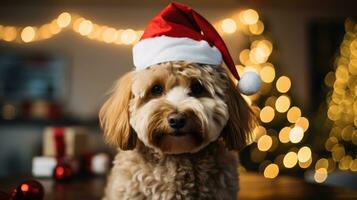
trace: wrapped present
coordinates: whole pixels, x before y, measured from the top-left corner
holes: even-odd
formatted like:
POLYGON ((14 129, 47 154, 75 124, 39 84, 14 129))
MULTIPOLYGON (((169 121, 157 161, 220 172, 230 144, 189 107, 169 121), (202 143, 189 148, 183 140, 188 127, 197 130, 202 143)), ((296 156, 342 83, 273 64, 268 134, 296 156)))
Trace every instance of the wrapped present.
POLYGON ((88 134, 85 128, 79 127, 49 127, 44 130, 43 139, 43 156, 53 156, 58 158, 61 157, 78 157, 83 155, 88 152, 88 134))
POLYGON ((32 175, 35 177, 47 178, 54 177, 54 175, 56 179, 56 175, 62 176, 65 174, 61 174, 61 167, 66 165, 66 169, 70 169, 71 173, 71 175, 73 175, 79 172, 80 167, 80 163, 78 159, 72 158, 59 158, 44 156, 37 156, 32 159, 32 175))
POLYGON ((32 160, 32 175, 35 177, 52 177, 54 169, 57 164, 57 159, 54 157, 34 157, 32 160))

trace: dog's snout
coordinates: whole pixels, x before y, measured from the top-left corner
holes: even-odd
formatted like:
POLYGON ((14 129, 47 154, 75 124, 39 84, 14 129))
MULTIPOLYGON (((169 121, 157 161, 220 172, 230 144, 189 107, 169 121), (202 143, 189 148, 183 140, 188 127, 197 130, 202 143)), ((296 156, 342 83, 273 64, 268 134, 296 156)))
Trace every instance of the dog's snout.
POLYGON ((171 128, 175 129, 179 129, 184 127, 186 123, 186 117, 184 113, 173 113, 168 116, 168 122, 171 128))

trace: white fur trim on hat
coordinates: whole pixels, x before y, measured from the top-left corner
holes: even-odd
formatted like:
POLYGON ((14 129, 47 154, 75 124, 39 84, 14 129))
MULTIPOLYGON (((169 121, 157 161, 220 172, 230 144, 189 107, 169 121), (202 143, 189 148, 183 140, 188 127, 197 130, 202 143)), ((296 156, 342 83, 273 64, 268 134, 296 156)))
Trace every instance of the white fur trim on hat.
POLYGON ((157 37, 144 39, 138 42, 133 48, 133 57, 134 65, 137 70, 143 69, 155 64, 171 61, 189 61, 197 63, 206 64, 218 65, 222 63, 222 56, 220 52, 215 46, 211 47, 205 40, 198 41, 185 37, 178 38, 176 37, 161 36, 157 37))

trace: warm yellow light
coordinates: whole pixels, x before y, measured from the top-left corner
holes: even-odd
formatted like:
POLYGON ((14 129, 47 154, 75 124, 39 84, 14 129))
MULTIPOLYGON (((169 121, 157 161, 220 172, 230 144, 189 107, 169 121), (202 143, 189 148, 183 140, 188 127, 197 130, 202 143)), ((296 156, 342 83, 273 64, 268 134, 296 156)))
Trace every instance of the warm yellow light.
POLYGON ((281 142, 282 143, 288 143, 290 141, 289 137, 291 129, 290 127, 285 127, 281 129, 279 133, 279 139, 281 142))
POLYGON ((58 20, 53 20, 49 25, 49 30, 51 33, 52 34, 58 34, 61 30, 62 29, 58 26, 57 21, 58 20))
POLYGON ((309 167, 312 163, 312 159, 311 156, 309 160, 305 162, 301 162, 299 161, 298 163, 300 167, 304 169, 309 167))
POLYGON ((296 165, 298 160, 297 159, 297 154, 294 152, 290 152, 288 153, 284 156, 283 163, 286 168, 292 168, 296 165))
POLYGON ((250 51, 249 49, 245 49, 241 51, 239 55, 239 59, 242 64, 247 65, 249 64, 249 57, 250 51))
POLYGON ((259 35, 263 33, 264 29, 264 25, 259 19, 258 22, 254 24, 249 25, 249 29, 251 33, 255 35, 259 35))
POLYGON ((316 170, 314 176, 314 178, 317 183, 321 183, 325 181, 327 178, 327 169, 324 168, 320 168, 316 170))
POLYGON ((340 161, 343 157, 344 155, 345 157, 345 148, 342 146, 338 146, 334 145, 336 146, 332 149, 332 156, 333 160, 337 162, 338 161, 340 161))
POLYGON ((224 32, 229 34, 234 33, 237 29, 237 25, 235 21, 229 18, 227 18, 223 20, 221 24, 221 27, 224 32))
POLYGON ((260 118, 262 122, 267 123, 271 122, 274 119, 275 113, 273 108, 269 106, 265 106, 260 112, 260 118))
POLYGON ((271 164, 270 164, 265 168, 264 173, 264 177, 267 178, 272 179, 278 176, 279 172, 279 168, 278 165, 277 165, 273 163, 271 164))
POLYGON ((353 161, 352 157, 350 155, 346 155, 344 156, 343 156, 339 163, 339 169, 342 170, 347 170, 349 169, 351 164, 353 161))
POLYGON ((307 118, 303 117, 301 117, 296 120, 296 125, 302 127, 305 132, 307 130, 309 126, 309 122, 307 118))
POLYGON ((285 93, 288 92, 291 86, 291 82, 289 78, 285 76, 282 76, 277 80, 276 85, 277 90, 281 93, 285 93))
POLYGON ((323 158, 319 159, 315 164, 315 170, 322 168, 328 169, 329 167, 329 163, 327 159, 323 158))
POLYGON ((266 129, 262 126, 256 126, 254 130, 253 131, 253 138, 254 142, 257 142, 261 136, 262 137, 264 135, 266 135, 266 129))
POLYGON ((253 9, 249 9, 244 11, 243 11, 240 16, 240 18, 242 22, 242 23, 250 25, 250 24, 254 24, 258 22, 259 18, 259 17, 258 13, 254 10, 253 9))
POLYGON ((267 61, 268 57, 266 53, 262 48, 257 47, 255 48, 254 48, 250 51, 249 58, 254 64, 261 64, 267 61))
POLYGON ((104 30, 103 35, 103 41, 107 43, 111 43, 115 41, 117 36, 117 31, 113 28, 108 28, 104 30))
POLYGON ((345 127, 344 127, 341 133, 342 139, 345 141, 350 141, 352 139, 352 135, 354 130, 354 126, 350 125, 345 127))
POLYGON ((308 161, 311 157, 312 153, 310 148, 306 146, 303 147, 299 149, 301 150, 299 150, 297 156, 298 154, 298 158, 299 162, 302 162, 303 163, 308 161))
POLYGON ((135 31, 131 29, 127 29, 123 31, 121 35, 121 40, 123 43, 124 44, 128 45, 133 43, 134 42, 135 42, 137 36, 135 31))
POLYGON ((293 143, 298 143, 302 140, 304 135, 303 128, 299 126, 295 126, 295 127, 291 129, 289 136, 290 141, 293 143))
POLYGON ((275 76, 275 69, 271 66, 265 66, 261 69, 260 74, 261 78, 263 82, 267 83, 271 83, 274 80, 275 76))
POLYGON ((34 28, 30 26, 28 26, 24 28, 21 33, 21 38, 24 42, 28 43, 26 42, 30 42, 34 40, 36 33, 34 28))
POLYGON ((271 137, 268 135, 263 135, 258 141, 257 146, 260 151, 268 151, 271 147, 273 142, 271 137))
POLYGON ((7 41, 8 42, 15 40, 17 36, 17 31, 15 27, 5 27, 3 30, 3 40, 7 41))
POLYGON ((42 25, 38 30, 38 39, 47 39, 51 37, 52 35, 52 33, 50 31, 50 25, 48 24, 44 24, 46 25, 42 25))
POLYGON ((64 28, 68 26, 71 22, 71 16, 68 12, 64 12, 60 14, 57 19, 57 23, 60 28, 64 28))
POLYGON ((294 106, 295 107, 291 107, 288 112, 287 114, 287 118, 290 123, 295 123, 301 116, 301 111, 298 107, 294 106))
POLYGON ((85 36, 90 34, 93 28, 93 23, 89 20, 85 20, 81 21, 78 28, 78 32, 82 35, 85 36))
POLYGON ((289 109, 290 105, 290 100, 288 96, 284 95, 283 95, 279 97, 278 97, 275 103, 275 107, 278 112, 283 113, 285 112, 289 109))
POLYGON ((350 170, 353 172, 357 172, 357 159, 355 159, 351 162, 350 166, 350 170))

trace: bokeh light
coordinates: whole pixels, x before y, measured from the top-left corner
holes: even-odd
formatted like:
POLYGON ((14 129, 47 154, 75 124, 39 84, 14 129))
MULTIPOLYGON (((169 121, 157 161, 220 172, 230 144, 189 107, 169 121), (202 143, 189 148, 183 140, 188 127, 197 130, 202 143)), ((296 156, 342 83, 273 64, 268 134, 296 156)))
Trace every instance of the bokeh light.
POLYGON ((260 137, 258 141, 257 146, 260 151, 268 151, 271 147, 273 142, 271 137, 268 135, 264 135, 260 137))
MULTIPOLYGON (((295 107, 291 107, 288 112, 287 114, 287 118, 290 123, 295 123, 301 116, 301 111, 298 107, 294 106, 295 107)), ((302 125, 300 124, 299 124, 300 126, 302 125)))
POLYGON ((287 111, 289 109, 290 105, 290 101, 289 97, 285 95, 282 95, 278 97, 275 103, 275 107, 278 112, 283 113, 287 111))
POLYGON ((35 30, 36 31, 33 27, 29 26, 28 26, 24 28, 21 33, 21 38, 24 42, 28 43, 26 42, 32 42, 30 41, 34 40, 36 34, 35 30))
POLYGON ((275 114, 275 112, 273 108, 269 106, 265 106, 260 112, 260 118, 262 122, 267 123, 271 122, 274 118, 275 114))
POLYGON ((223 32, 230 34, 236 32, 237 28, 237 24, 236 23, 233 19, 227 18, 223 20, 221 24, 221 29, 222 27, 223 32))
POLYGON ((288 92, 291 86, 291 82, 289 78, 285 76, 280 76, 282 77, 279 77, 276 83, 276 87, 277 89, 280 93, 284 93, 288 92))
POLYGON ((309 161, 307 160, 311 159, 312 153, 310 148, 306 146, 305 146, 301 148, 300 148, 297 155, 298 155, 298 161, 303 163, 309 161))
POLYGON ((57 19, 57 23, 60 28, 64 28, 70 25, 72 17, 71 16, 68 12, 64 12, 60 14, 57 19))
POLYGON ((298 143, 303 139, 304 133, 303 128, 299 126, 296 126, 292 128, 289 135, 289 138, 292 143, 298 143))
POLYGON ((267 178, 272 179, 278 176, 279 172, 279 168, 278 165, 277 165, 273 163, 271 164, 269 164, 264 170, 264 177, 267 178))
POLYGON ((286 168, 292 168, 296 165, 298 160, 297 158, 297 154, 294 152, 290 152, 286 154, 283 160, 283 163, 286 168))

